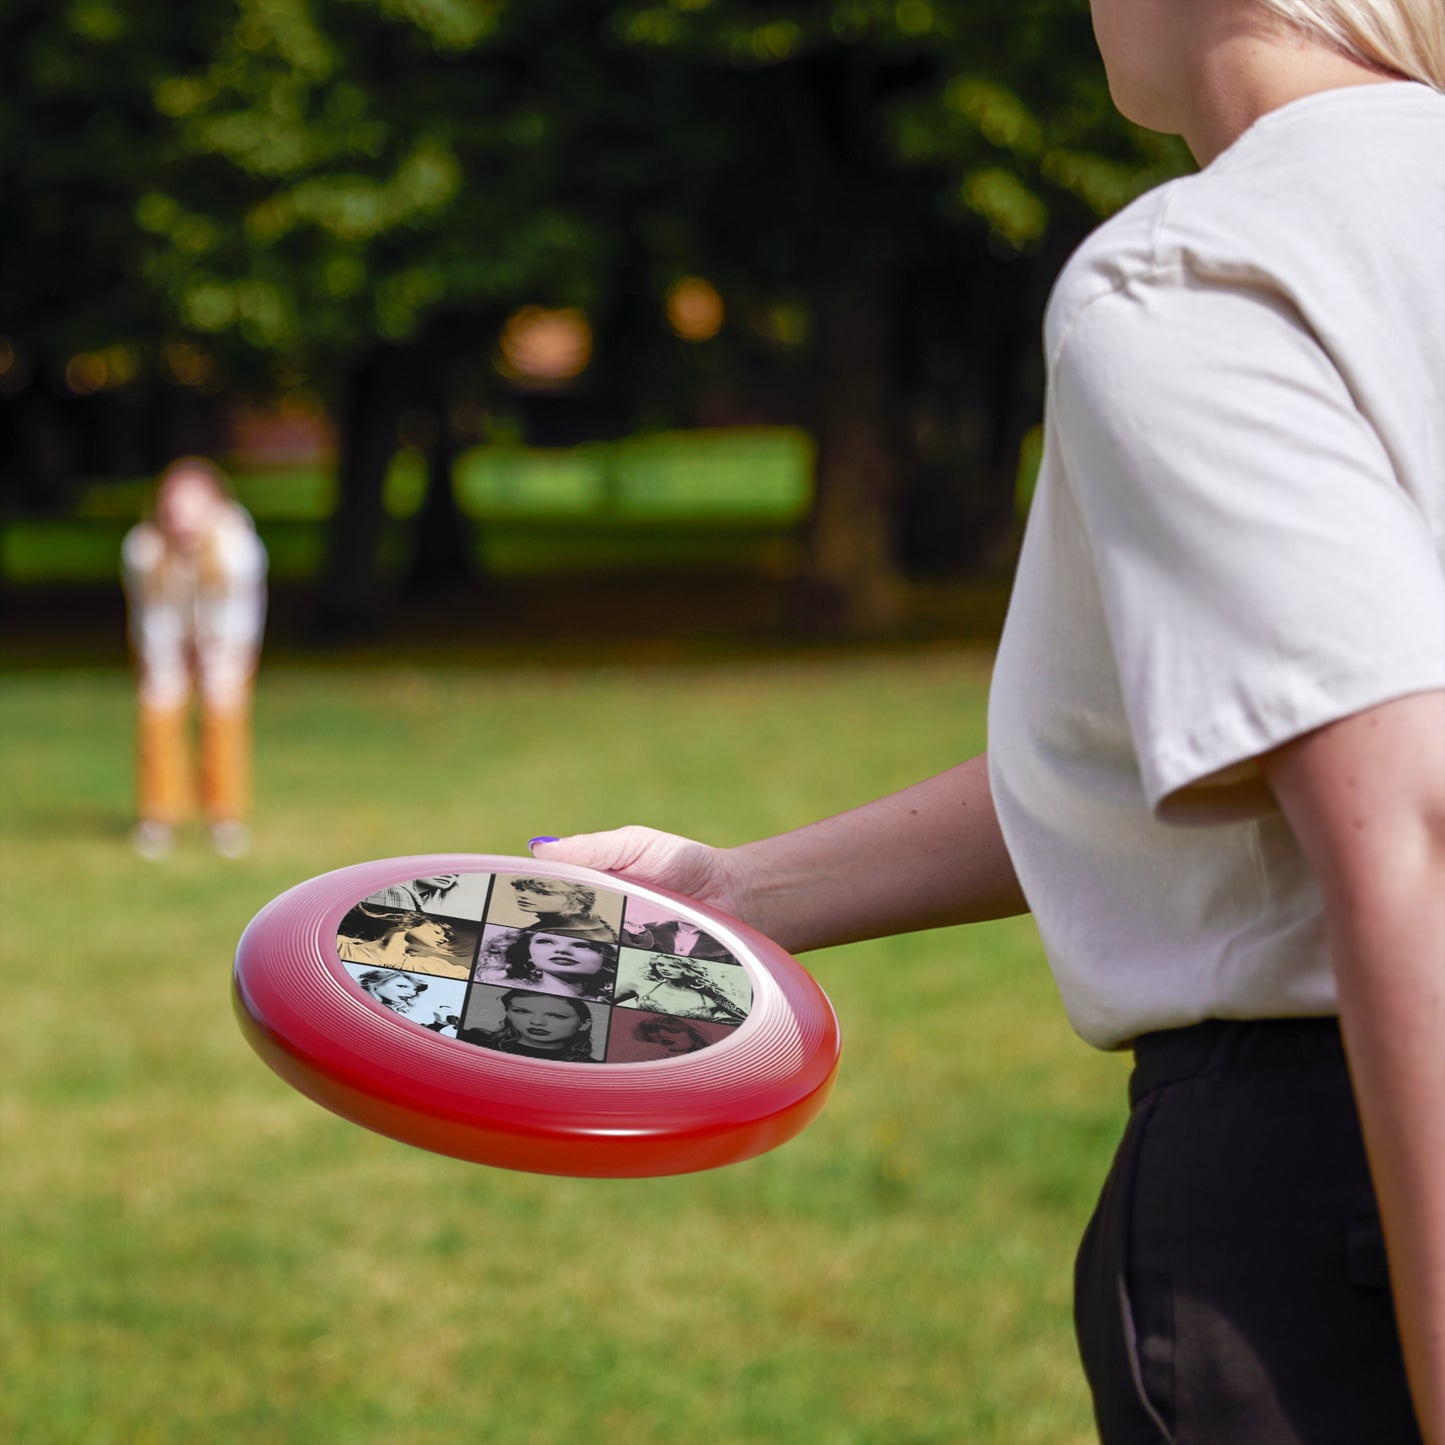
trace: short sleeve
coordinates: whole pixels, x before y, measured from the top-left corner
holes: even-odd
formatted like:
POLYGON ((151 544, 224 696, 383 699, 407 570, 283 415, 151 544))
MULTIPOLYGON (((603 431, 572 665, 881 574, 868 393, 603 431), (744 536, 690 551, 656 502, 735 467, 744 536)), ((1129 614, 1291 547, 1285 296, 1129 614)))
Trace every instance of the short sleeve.
POLYGON ((1439 544, 1335 366, 1297 312, 1264 286, 1207 284, 1178 273, 1141 280, 1088 304, 1061 340, 1051 373, 1051 397, 1063 446, 1062 465, 1083 519, 1147 799, 1159 815, 1178 822, 1271 807, 1255 762, 1262 753, 1312 729, 1399 696, 1445 686, 1445 589, 1439 544))

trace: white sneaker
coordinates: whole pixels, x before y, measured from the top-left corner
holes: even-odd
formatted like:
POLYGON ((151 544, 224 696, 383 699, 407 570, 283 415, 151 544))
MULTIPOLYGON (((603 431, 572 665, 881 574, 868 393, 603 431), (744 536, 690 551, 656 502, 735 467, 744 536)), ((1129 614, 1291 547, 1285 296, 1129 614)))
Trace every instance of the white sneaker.
POLYGON ((158 861, 168 856, 171 851, 174 840, 174 831, 169 825, 155 820, 146 819, 138 823, 131 833, 131 842, 135 852, 142 858, 151 861, 158 861))
POLYGON ((221 857, 232 860, 242 858, 251 850, 251 832, 244 823, 237 821, 222 821, 210 826, 210 835, 213 849, 221 857))

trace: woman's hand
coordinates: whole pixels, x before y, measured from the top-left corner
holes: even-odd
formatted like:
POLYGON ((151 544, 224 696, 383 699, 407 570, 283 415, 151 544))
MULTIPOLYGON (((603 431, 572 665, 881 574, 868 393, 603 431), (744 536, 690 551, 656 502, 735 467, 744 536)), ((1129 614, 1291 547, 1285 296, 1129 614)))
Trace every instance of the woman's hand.
POLYGON ((559 840, 534 842, 531 853, 541 861, 566 863, 621 875, 631 880, 682 894, 749 923, 747 889, 731 853, 687 838, 636 825, 608 831, 574 835, 559 840))

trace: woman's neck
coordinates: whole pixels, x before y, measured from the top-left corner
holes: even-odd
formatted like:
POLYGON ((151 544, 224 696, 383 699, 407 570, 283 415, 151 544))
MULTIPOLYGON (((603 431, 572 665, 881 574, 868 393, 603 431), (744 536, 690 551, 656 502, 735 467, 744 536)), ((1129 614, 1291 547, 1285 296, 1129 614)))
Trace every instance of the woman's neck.
POLYGON ((1331 90, 1396 81, 1401 78, 1366 65, 1260 11, 1256 4, 1197 4, 1192 0, 1183 13, 1191 17, 1182 21, 1191 31, 1179 53, 1192 57, 1184 66, 1173 99, 1177 129, 1201 166, 1207 166, 1264 115, 1307 96, 1331 90))
POLYGON ((1332 49, 1307 42, 1264 46, 1243 35, 1208 51, 1200 83, 1181 125, 1181 133, 1198 163, 1203 167, 1229 149, 1259 118, 1307 96, 1364 85, 1380 85, 1400 78, 1369 68, 1332 49))

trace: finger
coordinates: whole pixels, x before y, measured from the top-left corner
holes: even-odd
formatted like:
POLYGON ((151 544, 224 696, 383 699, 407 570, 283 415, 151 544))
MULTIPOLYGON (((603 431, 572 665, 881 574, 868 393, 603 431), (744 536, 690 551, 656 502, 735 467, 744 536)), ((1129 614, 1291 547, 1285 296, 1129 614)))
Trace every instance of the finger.
POLYGON ((532 855, 544 861, 568 863, 601 871, 623 871, 637 861, 645 846, 645 840, 637 835, 644 835, 649 831, 634 826, 594 833, 584 833, 553 840, 535 839, 531 846, 532 855))

